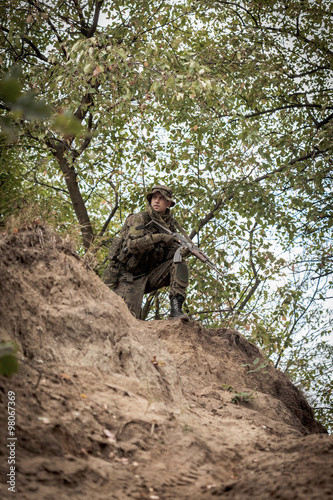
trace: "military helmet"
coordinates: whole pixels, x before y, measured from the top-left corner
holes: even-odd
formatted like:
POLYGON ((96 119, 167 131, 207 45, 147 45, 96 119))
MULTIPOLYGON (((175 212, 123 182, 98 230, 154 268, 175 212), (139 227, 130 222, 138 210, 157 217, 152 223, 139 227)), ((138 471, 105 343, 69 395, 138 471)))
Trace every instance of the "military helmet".
POLYGON ((164 185, 155 185, 149 193, 147 193, 146 197, 149 203, 151 203, 151 201, 153 194, 159 192, 167 201, 171 201, 171 205, 169 206, 173 207, 175 205, 175 201, 172 199, 173 193, 172 195, 172 190, 168 187, 164 185))

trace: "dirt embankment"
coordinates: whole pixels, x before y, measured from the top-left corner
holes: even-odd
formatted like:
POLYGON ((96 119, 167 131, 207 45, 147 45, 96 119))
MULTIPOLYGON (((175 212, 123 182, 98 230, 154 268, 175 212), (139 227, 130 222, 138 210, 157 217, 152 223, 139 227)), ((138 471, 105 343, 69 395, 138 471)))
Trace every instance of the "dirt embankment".
POLYGON ((88 270, 66 242, 48 229, 36 225, 13 234, 0 236, 0 340, 14 339, 20 346, 21 367, 19 373, 9 379, 0 376, 0 494, 1 498, 13 498, 8 490, 7 405, 9 391, 15 392, 16 404, 15 490, 19 500, 112 499, 234 499, 333 499, 333 439, 314 418, 312 410, 302 396, 283 374, 271 367, 248 373, 254 361, 265 362, 261 352, 234 330, 205 330, 198 322, 165 321, 141 322, 131 316, 122 300, 110 291, 93 272, 88 270))

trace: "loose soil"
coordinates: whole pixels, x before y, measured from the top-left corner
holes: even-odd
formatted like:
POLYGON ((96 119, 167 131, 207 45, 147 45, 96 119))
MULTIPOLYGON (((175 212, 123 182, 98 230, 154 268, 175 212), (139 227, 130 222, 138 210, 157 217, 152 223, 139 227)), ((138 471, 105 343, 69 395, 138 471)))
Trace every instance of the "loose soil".
POLYGON ((311 407, 285 375, 269 365, 265 369, 249 372, 249 368, 259 358, 257 365, 265 363, 263 353, 236 331, 228 329, 205 329, 199 322, 175 320, 141 322, 132 317, 123 301, 106 287, 75 253, 68 242, 49 229, 37 224, 0 236, 0 340, 15 340, 19 347, 20 371, 9 379, 0 375, 0 495, 2 499, 14 498, 8 488, 7 407, 8 391, 14 391, 16 396, 15 493, 20 500, 127 499, 177 500, 250 499, 319 499, 333 499, 333 439, 315 419, 311 407))

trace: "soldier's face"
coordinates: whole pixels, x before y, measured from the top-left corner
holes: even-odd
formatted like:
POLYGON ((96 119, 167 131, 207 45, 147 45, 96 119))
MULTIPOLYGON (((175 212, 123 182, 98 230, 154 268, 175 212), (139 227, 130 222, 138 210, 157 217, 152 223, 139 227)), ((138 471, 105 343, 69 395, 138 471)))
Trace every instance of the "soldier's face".
POLYGON ((164 198, 161 193, 157 192, 152 195, 151 201, 151 205, 153 209, 161 215, 162 215, 166 212, 167 208, 171 206, 171 201, 169 201, 164 198))

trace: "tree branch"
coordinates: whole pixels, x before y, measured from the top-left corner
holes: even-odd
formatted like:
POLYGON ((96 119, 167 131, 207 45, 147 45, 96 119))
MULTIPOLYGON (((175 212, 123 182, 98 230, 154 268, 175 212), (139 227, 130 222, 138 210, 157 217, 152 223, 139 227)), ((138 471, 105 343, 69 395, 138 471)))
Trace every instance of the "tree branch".
POLYGON ((317 72, 321 70, 331 70, 330 65, 327 65, 323 66, 319 66, 311 70, 302 72, 303 73, 296 74, 290 75, 292 74, 285 73, 287 77, 292 79, 297 78, 299 78, 310 75, 317 72))
POLYGON ((27 38, 26 36, 22 36, 21 39, 27 43, 34 51, 37 57, 45 62, 48 62, 48 60, 39 50, 32 41, 27 38))
POLYGON ((62 188, 59 188, 52 185, 50 185, 41 181, 37 178, 37 175, 35 171, 34 174, 34 179, 35 183, 41 186, 49 188, 55 191, 63 193, 67 195, 68 197, 69 193, 69 192, 62 188))
POLYGON ((118 192, 117 192, 115 187, 111 181, 109 181, 110 185, 113 187, 115 194, 115 204, 111 212, 105 222, 103 226, 98 235, 100 238, 104 234, 111 220, 115 214, 119 207, 119 197, 118 192))
MULTIPOLYGON (((310 306, 315 299, 315 295, 317 294, 319 286, 319 279, 316 285, 316 287, 312 295, 309 299, 308 303, 302 312, 297 318, 295 317, 292 325, 290 330, 286 336, 284 343, 284 349, 287 347, 289 339, 291 338, 297 325, 305 314, 309 310, 310 306)), ((275 364, 275 368, 277 368, 280 362, 283 352, 284 351, 280 351, 279 355, 275 364)), ((286 365, 285 372, 287 371, 291 363, 290 359, 289 361, 286 365)))
POLYGON ((82 9, 78 1, 79 0, 73 0, 74 5, 76 9, 80 20, 81 32, 83 34, 86 36, 89 27, 88 26, 84 18, 82 9))
POLYGON ((280 106, 275 108, 272 108, 267 110, 259 111, 245 115, 244 114, 244 118, 250 118, 266 114, 270 114, 287 109, 300 108, 311 108, 322 109, 322 105, 316 104, 304 103, 306 104, 299 103, 295 104, 289 104, 284 106, 280 106))
POLYGON ((325 118, 325 119, 320 122, 316 124, 316 128, 318 129, 322 127, 328 123, 333 119, 333 113, 330 114, 330 115, 325 118))
POLYGON ((255 281, 255 282, 245 297, 237 308, 237 311, 234 311, 238 314, 242 311, 253 295, 258 287, 261 281, 256 270, 253 258, 253 236, 255 229, 258 224, 257 222, 256 222, 250 232, 249 245, 250 245, 249 250, 249 259, 255 281))
POLYGON ((85 249, 88 250, 94 238, 94 234, 93 230, 86 206, 82 197, 77 180, 77 174, 73 166, 70 166, 68 159, 66 156, 66 151, 68 148, 64 141, 59 141, 57 145, 53 139, 49 138, 45 142, 58 162, 60 169, 63 173, 73 206, 76 215, 80 225, 83 243, 85 249))
POLYGON ((257 20, 252 13, 241 4, 234 2, 229 2, 221 0, 216 0, 218 4, 225 5, 229 5, 235 7, 236 7, 237 10, 240 10, 244 12, 251 18, 257 28, 259 26, 257 20))
MULTIPOLYGON (((307 160, 307 159, 314 158, 325 152, 315 148, 310 152, 302 156, 295 158, 284 165, 250 181, 244 185, 257 184, 264 180, 268 179, 274 175, 282 172, 287 168, 294 165, 296 163, 307 160)), ((220 198, 215 201, 215 205, 211 210, 197 225, 198 229, 193 229, 189 236, 191 239, 208 223, 215 217, 215 213, 221 208, 222 204, 226 201, 230 201, 234 198, 234 193, 231 193, 228 197, 222 195, 226 193, 226 189, 224 189, 220 198)), ((249 177, 247 176, 239 180, 239 184, 243 182, 249 177)))
POLYGON ((87 39, 88 38, 92 37, 96 30, 98 23, 100 12, 104 0, 98 0, 96 3, 96 5, 94 15, 93 22, 89 30, 86 35, 87 39))
POLYGON ((140 318, 141 320, 145 320, 147 318, 153 299, 159 295, 160 291, 161 290, 156 290, 152 292, 151 292, 147 298, 145 303, 141 311, 140 318))
POLYGON ((223 198, 219 199, 221 200, 216 201, 215 205, 211 211, 199 222, 197 230, 193 229, 189 236, 190 236, 191 240, 208 222, 214 218, 215 214, 219 209, 221 206, 223 202, 223 198))

